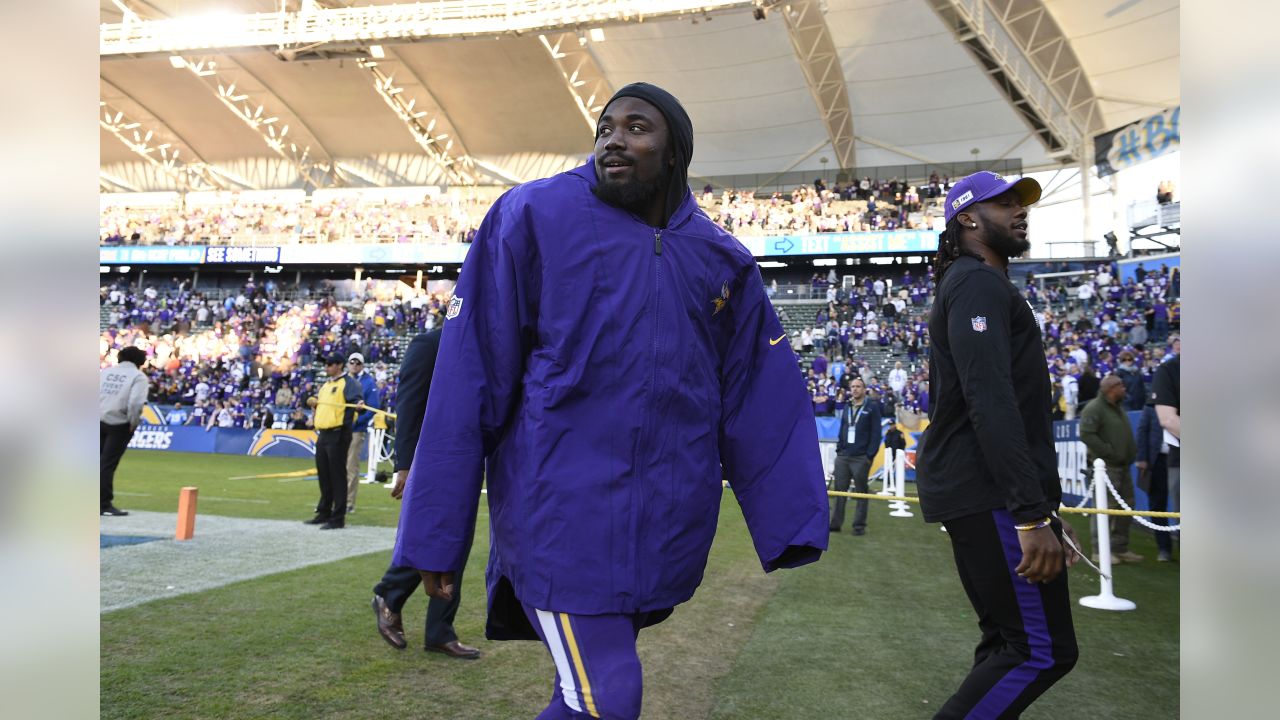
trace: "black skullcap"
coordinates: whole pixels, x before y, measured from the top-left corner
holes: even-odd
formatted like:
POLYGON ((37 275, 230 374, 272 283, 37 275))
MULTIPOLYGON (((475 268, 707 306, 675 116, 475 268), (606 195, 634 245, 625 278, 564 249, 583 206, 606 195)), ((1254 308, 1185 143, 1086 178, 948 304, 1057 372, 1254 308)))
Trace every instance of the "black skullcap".
POLYGON ((687 113, 679 101, 667 91, 649 83, 639 82, 624 86, 611 97, 605 108, 619 97, 635 97, 650 103, 662 113, 668 125, 670 141, 675 157, 675 163, 670 176, 666 199, 664 225, 679 207, 688 193, 688 167, 691 161, 693 149, 693 134, 692 123, 687 113))

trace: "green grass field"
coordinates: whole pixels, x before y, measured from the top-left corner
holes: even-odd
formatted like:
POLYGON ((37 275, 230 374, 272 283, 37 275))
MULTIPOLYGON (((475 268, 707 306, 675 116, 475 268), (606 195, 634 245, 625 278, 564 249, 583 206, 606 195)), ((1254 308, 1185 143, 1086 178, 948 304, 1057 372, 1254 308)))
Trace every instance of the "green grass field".
MULTIPOLYGON (((762 574, 733 496, 727 490, 703 586, 670 620, 641 634, 640 652, 645 668, 645 718, 796 719, 849 717, 874 719, 928 718, 966 673, 977 637, 977 625, 954 571, 946 535, 917 519, 890 518, 883 504, 873 502, 868 536, 836 535, 822 561, 801 569, 762 574)), ((485 651, 479 662, 456 661, 420 651, 426 600, 417 595, 404 610, 409 649, 397 653, 378 637, 368 600, 391 555, 389 551, 227 585, 211 591, 153 602, 105 614, 101 622, 101 713, 103 718, 532 718, 546 705, 553 669, 541 645, 482 640, 487 526, 482 511, 456 626, 461 638, 485 651)), ((1117 593, 1139 605, 1133 613, 1110 613, 1075 606, 1081 656, 1078 667, 1026 713, 1026 718, 1177 717, 1179 712, 1178 566, 1154 563, 1154 542, 1135 530, 1132 548, 1150 559, 1140 565, 1117 568, 1117 593)), ((127 509, 175 512, 179 487, 199 486, 201 514, 300 520, 309 516, 316 498, 315 482, 276 478, 229 480, 233 476, 286 472, 310 467, 308 461, 130 451, 117 474, 117 504, 127 509)), ((395 525, 398 505, 380 486, 364 485, 349 524, 395 525)), ((1070 571, 1074 597, 1096 593, 1097 577, 1082 564, 1070 571)))

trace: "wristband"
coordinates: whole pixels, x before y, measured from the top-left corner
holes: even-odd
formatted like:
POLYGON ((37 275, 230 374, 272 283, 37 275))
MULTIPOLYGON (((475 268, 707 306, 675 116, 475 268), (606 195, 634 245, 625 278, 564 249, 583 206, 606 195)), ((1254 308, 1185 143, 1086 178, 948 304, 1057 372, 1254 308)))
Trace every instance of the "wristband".
POLYGON ((1022 524, 1015 525, 1015 529, 1019 531, 1032 531, 1051 525, 1051 517, 1046 516, 1040 520, 1022 524))

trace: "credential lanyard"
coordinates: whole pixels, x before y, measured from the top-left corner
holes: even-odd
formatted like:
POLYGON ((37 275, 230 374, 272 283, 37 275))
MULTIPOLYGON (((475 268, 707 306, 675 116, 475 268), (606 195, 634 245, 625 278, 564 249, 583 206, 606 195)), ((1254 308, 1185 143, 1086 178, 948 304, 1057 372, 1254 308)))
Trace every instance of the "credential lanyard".
POLYGON ((864 402, 858 405, 856 413, 851 406, 847 407, 846 411, 849 415, 849 420, 847 434, 847 443, 850 445, 854 444, 856 437, 856 423, 863 412, 865 404, 865 399, 864 402))

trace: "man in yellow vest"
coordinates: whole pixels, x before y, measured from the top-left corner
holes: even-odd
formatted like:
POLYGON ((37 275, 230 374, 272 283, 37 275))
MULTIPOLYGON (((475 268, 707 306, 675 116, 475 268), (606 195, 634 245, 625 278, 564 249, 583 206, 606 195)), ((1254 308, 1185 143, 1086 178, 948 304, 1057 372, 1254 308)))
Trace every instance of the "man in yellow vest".
POLYGON ((320 497, 315 516, 305 522, 326 529, 339 529, 344 527, 347 504, 346 458, 352 439, 352 429, 357 410, 351 406, 361 402, 361 387, 357 381, 344 372, 344 360, 339 355, 326 359, 325 372, 329 378, 320 389, 318 395, 307 399, 308 406, 315 409, 313 425, 317 431, 316 461, 320 490, 320 497))

